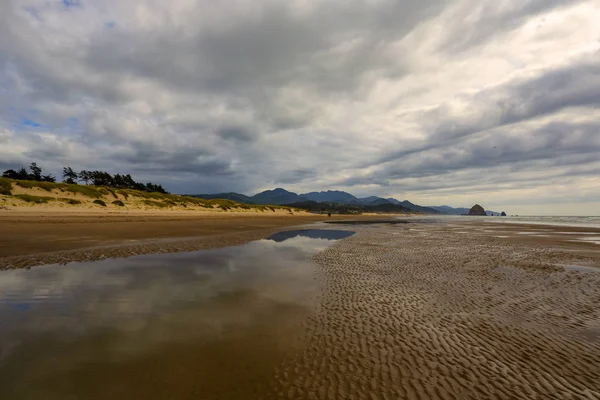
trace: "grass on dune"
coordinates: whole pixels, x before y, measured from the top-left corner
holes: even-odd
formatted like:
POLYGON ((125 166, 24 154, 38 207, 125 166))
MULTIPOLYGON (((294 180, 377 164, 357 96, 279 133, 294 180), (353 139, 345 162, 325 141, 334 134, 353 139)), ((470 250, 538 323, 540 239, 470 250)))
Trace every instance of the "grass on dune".
POLYGON ((58 198, 54 200, 56 200, 64 202, 71 205, 78 205, 82 203, 80 200, 68 198, 58 198))
POLYGON ((144 199, 146 200, 142 200, 142 203, 148 206, 160 208, 164 208, 172 206, 171 205, 164 202, 163 202, 152 200, 144 199))
POLYGON ((39 188, 46 191, 51 192, 54 190, 76 194, 80 194, 88 197, 98 199, 110 192, 105 188, 83 185, 60 183, 44 182, 17 180, 16 185, 28 189, 39 188))
MULTIPOLYGON (((0 195, 12 195, 12 183, 20 187, 28 189, 38 188, 48 192, 56 191, 67 193, 77 194, 104 202, 103 198, 111 196, 115 199, 111 204, 120 206, 119 194, 125 199, 134 198, 141 198, 143 204, 153 207, 164 208, 176 206, 186 207, 194 206, 212 209, 218 208, 226 211, 234 209, 265 211, 287 210, 291 212, 300 210, 282 206, 245 204, 226 199, 205 199, 187 196, 154 192, 147 192, 130 189, 117 189, 106 187, 61 183, 31 181, 25 180, 14 180, 0 177, 0 195)), ((63 201, 69 204, 81 204, 80 200, 61 198, 57 199, 41 196, 20 195, 23 200, 23 196, 29 199, 24 201, 36 202, 30 199, 38 198, 37 203, 54 200, 63 201), (46 199, 45 201, 38 199, 46 199)))
POLYGON ((12 193, 12 185, 11 181, 5 178, 0 178, 0 195, 11 195, 12 193))
POLYGON ((29 203, 40 204, 47 203, 50 201, 55 200, 55 198, 46 196, 36 196, 25 194, 16 194, 18 195, 14 195, 14 197, 22 200, 29 203))
POLYGON ((39 188, 49 192, 56 188, 56 183, 45 182, 29 181, 23 181, 19 180, 15 182, 19 186, 28 189, 35 188, 39 188))

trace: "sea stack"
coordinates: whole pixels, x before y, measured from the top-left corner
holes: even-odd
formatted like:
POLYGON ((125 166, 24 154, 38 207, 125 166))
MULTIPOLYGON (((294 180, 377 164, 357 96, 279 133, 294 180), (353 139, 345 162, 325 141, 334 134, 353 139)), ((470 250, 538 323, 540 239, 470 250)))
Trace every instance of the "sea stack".
POLYGON ((477 204, 470 209, 468 215, 481 216, 486 216, 486 213, 483 207, 477 204))

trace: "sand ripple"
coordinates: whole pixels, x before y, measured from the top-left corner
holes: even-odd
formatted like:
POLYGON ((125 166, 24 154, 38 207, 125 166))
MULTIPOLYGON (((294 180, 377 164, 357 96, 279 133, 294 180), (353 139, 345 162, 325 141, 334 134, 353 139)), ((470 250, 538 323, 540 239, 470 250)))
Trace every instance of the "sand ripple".
POLYGON ((569 260, 569 254, 547 249, 506 244, 500 238, 454 235, 449 231, 430 229, 425 236, 406 231, 361 228, 358 235, 340 242, 315 257, 324 287, 317 313, 306 324, 306 345, 302 351, 284 361, 277 370, 273 392, 263 398, 319 399, 600 399, 600 274, 582 274, 551 266, 556 260, 569 260))

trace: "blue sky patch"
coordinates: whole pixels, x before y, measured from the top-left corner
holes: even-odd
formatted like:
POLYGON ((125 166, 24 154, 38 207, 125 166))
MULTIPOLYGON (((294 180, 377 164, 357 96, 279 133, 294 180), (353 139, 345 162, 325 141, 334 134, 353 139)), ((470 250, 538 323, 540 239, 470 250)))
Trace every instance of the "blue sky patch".
POLYGON ((81 4, 79 0, 63 0, 63 3, 65 7, 69 7, 80 6, 81 4))
POLYGON ((21 122, 20 125, 24 127, 33 127, 35 128, 43 126, 39 123, 28 118, 24 118, 21 122))

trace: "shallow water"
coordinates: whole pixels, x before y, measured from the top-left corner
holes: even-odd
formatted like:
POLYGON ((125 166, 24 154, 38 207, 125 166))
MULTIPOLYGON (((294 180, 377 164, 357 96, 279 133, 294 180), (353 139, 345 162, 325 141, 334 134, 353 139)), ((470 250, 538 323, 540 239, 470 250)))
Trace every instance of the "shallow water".
POLYGON ((312 297, 318 289, 310 257, 338 239, 352 235, 347 231, 306 230, 276 234, 270 238, 240 246, 187 253, 143 256, 96 262, 43 266, 31 270, 0 271, 0 399, 213 398, 253 398, 259 395, 269 383, 278 363, 297 348, 301 322, 309 316, 312 297))
POLYGON ((579 265, 563 264, 559 264, 559 266, 563 267, 565 270, 581 272, 585 272, 598 273, 600 272, 600 268, 597 268, 593 266, 579 265))
POLYGON ((577 241, 589 242, 597 244, 600 244, 600 236, 592 236, 594 237, 590 237, 578 238, 577 241))

